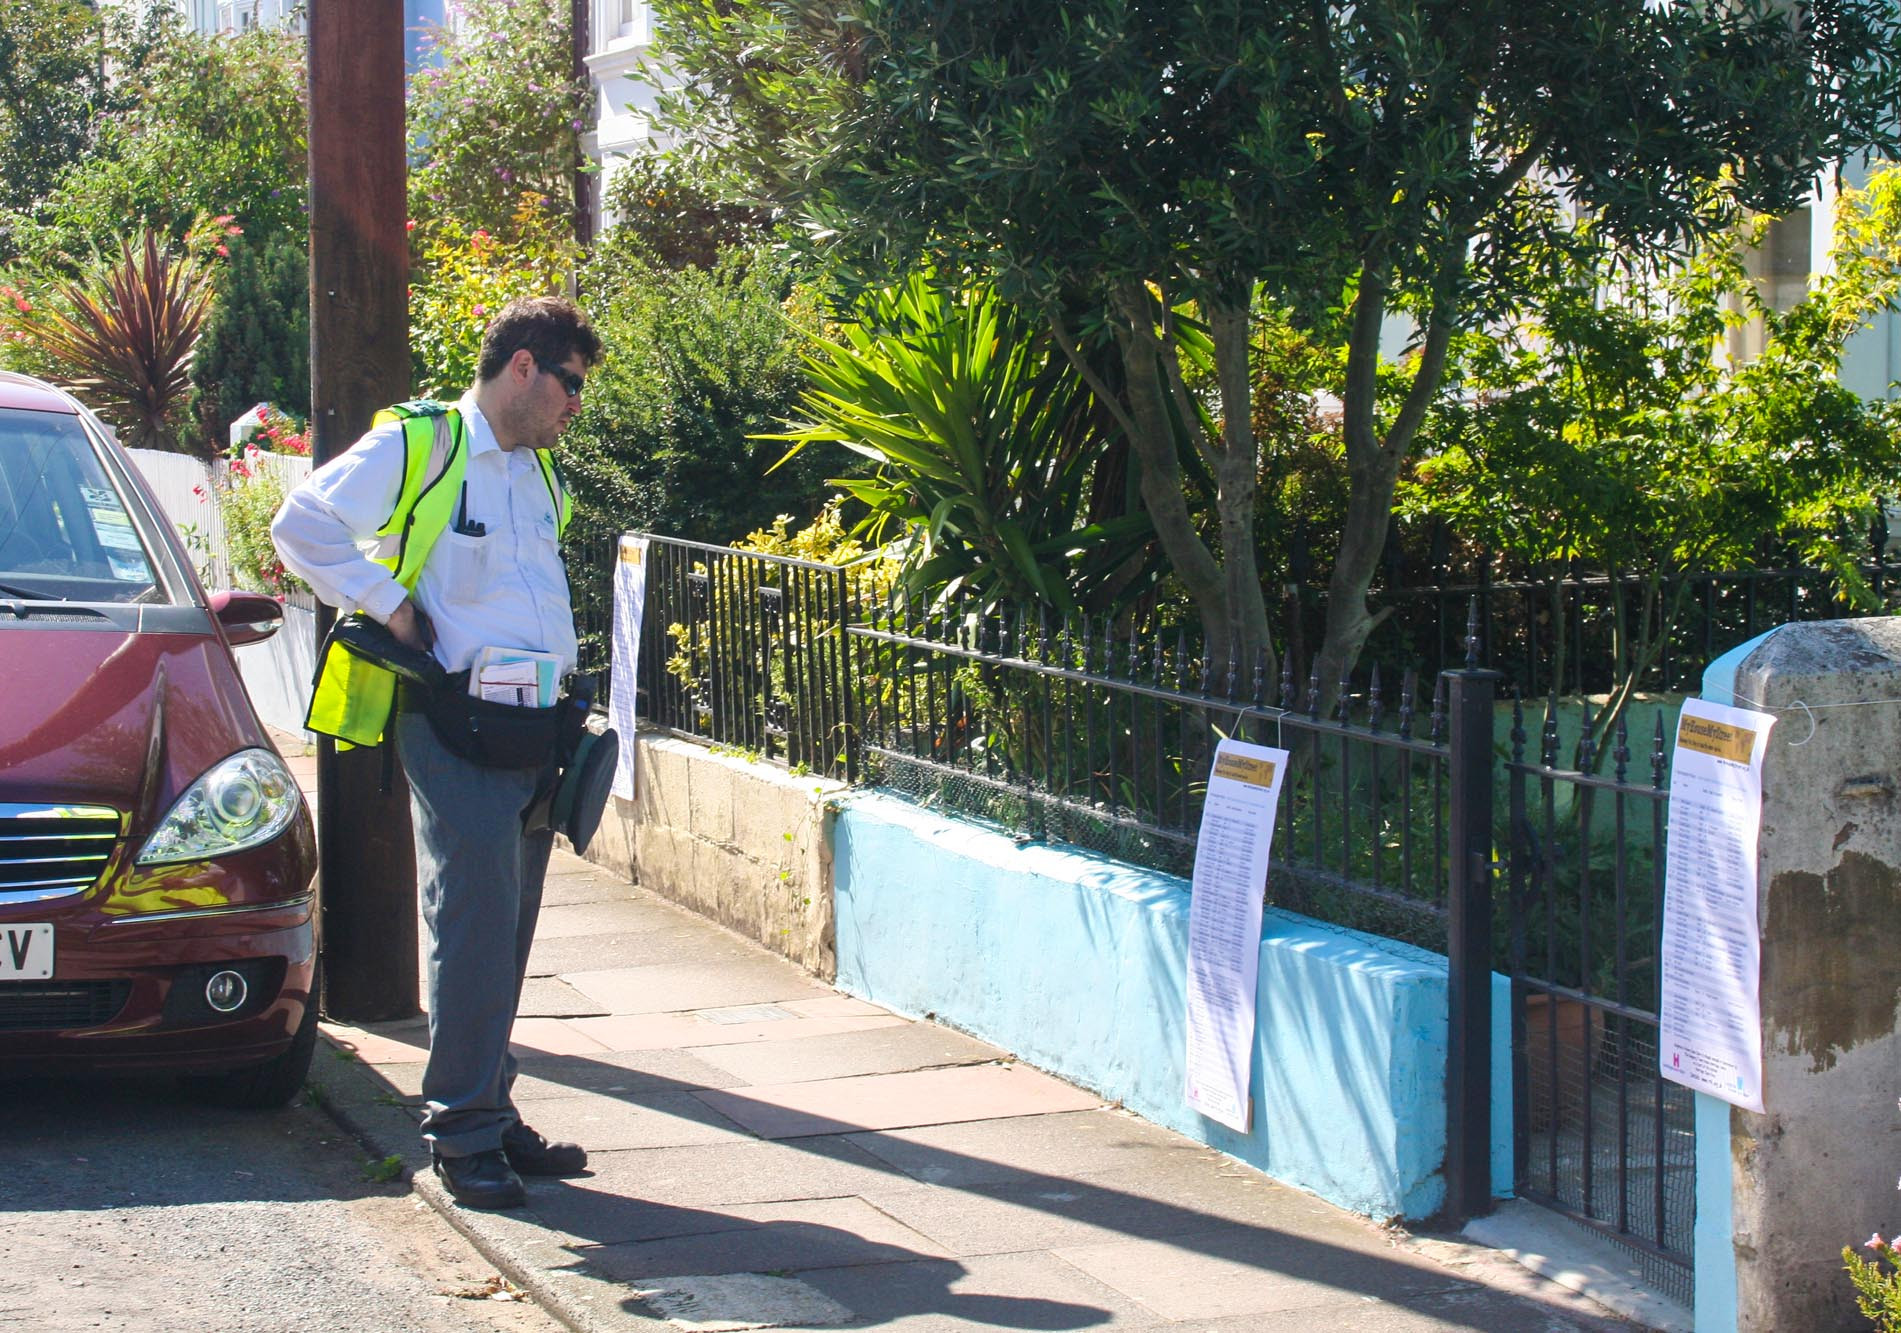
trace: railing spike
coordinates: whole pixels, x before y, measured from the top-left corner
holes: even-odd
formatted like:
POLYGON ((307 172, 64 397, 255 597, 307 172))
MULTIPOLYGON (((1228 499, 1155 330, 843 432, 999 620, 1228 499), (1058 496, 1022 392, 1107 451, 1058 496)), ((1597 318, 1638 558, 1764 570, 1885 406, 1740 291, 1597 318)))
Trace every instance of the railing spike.
POLYGON ((1228 701, 1232 702, 1236 699, 1239 673, 1238 645, 1231 647, 1227 666, 1225 695, 1228 701))
POLYGON ((1350 678, 1344 669, 1337 685, 1337 717, 1341 725, 1350 727, 1352 719, 1352 694, 1350 678))
POLYGON ((1307 699, 1307 712, 1311 721, 1318 721, 1320 714, 1319 706, 1320 696, 1320 685, 1317 667, 1309 675, 1307 699))
POLYGON ((1582 726, 1579 744, 1577 748, 1577 767, 1579 771, 1589 772, 1594 768, 1597 748, 1596 740, 1593 733, 1594 723, 1590 701, 1586 700, 1582 705, 1582 726))
POLYGON ((1375 734, 1380 733, 1383 717, 1383 706, 1379 666, 1376 662, 1371 669, 1368 697, 1368 727, 1375 734))
POLYGON ((1525 731, 1522 692, 1515 688, 1513 704, 1513 723, 1510 735, 1512 763, 1523 763, 1527 736, 1525 731))
POLYGON ((1656 716, 1655 721, 1652 762, 1653 789, 1662 790, 1666 783, 1666 770, 1665 729, 1662 715, 1660 711, 1656 716))
POLYGON ((1475 670, 1480 666, 1479 603, 1475 595, 1469 599, 1468 609, 1467 632, 1465 642, 1466 654, 1465 663, 1467 670, 1475 670))
POLYGON ((1630 753, 1627 720, 1627 715, 1619 715, 1615 729, 1615 742, 1613 753, 1615 781, 1620 785, 1624 785, 1627 781, 1630 753))
POLYGON ((1558 704, 1555 686, 1546 701, 1545 718, 1541 733, 1541 765, 1546 768, 1556 767, 1558 743, 1558 704))
POLYGON ((1267 703, 1266 693, 1268 676, 1268 647, 1264 644, 1257 652, 1251 694, 1251 704, 1258 708, 1265 707, 1267 703))
POLYGON ((1441 744, 1445 738, 1446 716, 1445 707, 1446 691, 1445 676, 1442 671, 1436 677, 1430 717, 1430 726, 1429 741, 1434 744, 1441 744))
POLYGON ((1406 740, 1412 739, 1417 685, 1417 672, 1409 667, 1403 675, 1399 711, 1399 736, 1406 740))
POLYGON ((1283 711, 1291 713, 1294 709, 1295 699, 1294 669, 1291 651, 1284 656, 1280 684, 1280 706, 1283 711))

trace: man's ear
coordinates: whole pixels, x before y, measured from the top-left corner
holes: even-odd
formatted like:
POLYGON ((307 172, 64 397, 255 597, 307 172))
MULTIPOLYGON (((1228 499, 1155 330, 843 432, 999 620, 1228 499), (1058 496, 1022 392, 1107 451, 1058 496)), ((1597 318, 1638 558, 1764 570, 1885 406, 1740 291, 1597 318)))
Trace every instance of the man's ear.
POLYGON ((538 371, 534 354, 526 348, 519 348, 512 355, 508 364, 509 374, 519 383, 524 385, 534 377, 538 371))

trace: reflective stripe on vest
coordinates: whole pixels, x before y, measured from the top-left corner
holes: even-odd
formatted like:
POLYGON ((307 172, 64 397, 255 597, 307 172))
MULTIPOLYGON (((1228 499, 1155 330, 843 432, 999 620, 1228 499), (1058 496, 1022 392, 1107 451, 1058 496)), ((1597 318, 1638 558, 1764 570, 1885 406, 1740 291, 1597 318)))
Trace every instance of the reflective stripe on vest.
MULTIPOLYGON (((401 404, 376 414, 374 426, 402 421, 405 450, 404 478, 391 514, 378 530, 369 558, 389 571, 404 588, 412 593, 431 549, 449 525, 467 467, 466 428, 458 411, 437 403, 422 401, 401 404)), ((344 746, 380 744, 394 705, 395 677, 383 668, 359 659, 333 643, 326 645, 304 727, 311 732, 333 736, 344 746)), ((572 514, 572 501, 549 451, 537 449, 534 454, 556 510, 557 541, 564 536, 572 514)))

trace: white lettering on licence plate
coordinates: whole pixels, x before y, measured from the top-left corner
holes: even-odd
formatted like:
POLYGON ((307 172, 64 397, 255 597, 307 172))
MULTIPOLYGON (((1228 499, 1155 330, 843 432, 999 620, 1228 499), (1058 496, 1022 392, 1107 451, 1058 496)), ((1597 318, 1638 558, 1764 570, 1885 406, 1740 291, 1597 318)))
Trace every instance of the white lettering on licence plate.
POLYGON ((53 976, 54 930, 50 923, 0 924, 0 979, 49 979, 53 976))

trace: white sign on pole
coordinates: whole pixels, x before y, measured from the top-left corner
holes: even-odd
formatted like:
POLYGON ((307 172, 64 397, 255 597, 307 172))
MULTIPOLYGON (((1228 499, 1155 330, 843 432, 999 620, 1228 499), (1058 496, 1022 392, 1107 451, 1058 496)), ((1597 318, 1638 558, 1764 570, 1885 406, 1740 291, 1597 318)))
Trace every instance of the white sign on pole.
POLYGON ((1188 1102, 1203 1115, 1246 1133, 1252 1108, 1248 1098, 1265 881, 1279 795, 1288 757, 1287 751, 1225 739, 1219 743, 1210 776, 1196 849, 1189 920, 1186 1008, 1187 1017, 1186 1092, 1188 1102))
POLYGON ((613 586, 612 641, 612 685, 609 703, 610 723, 621 738, 611 794, 630 801, 635 795, 637 669, 646 576, 648 539, 624 533, 620 541, 613 586))
POLYGON ((1763 758, 1773 716, 1699 700, 1687 700, 1679 720, 1671 777, 1662 940, 1659 1057, 1663 1077, 1746 1109, 1763 1112, 1760 998, 1760 940, 1757 881, 1763 758))

